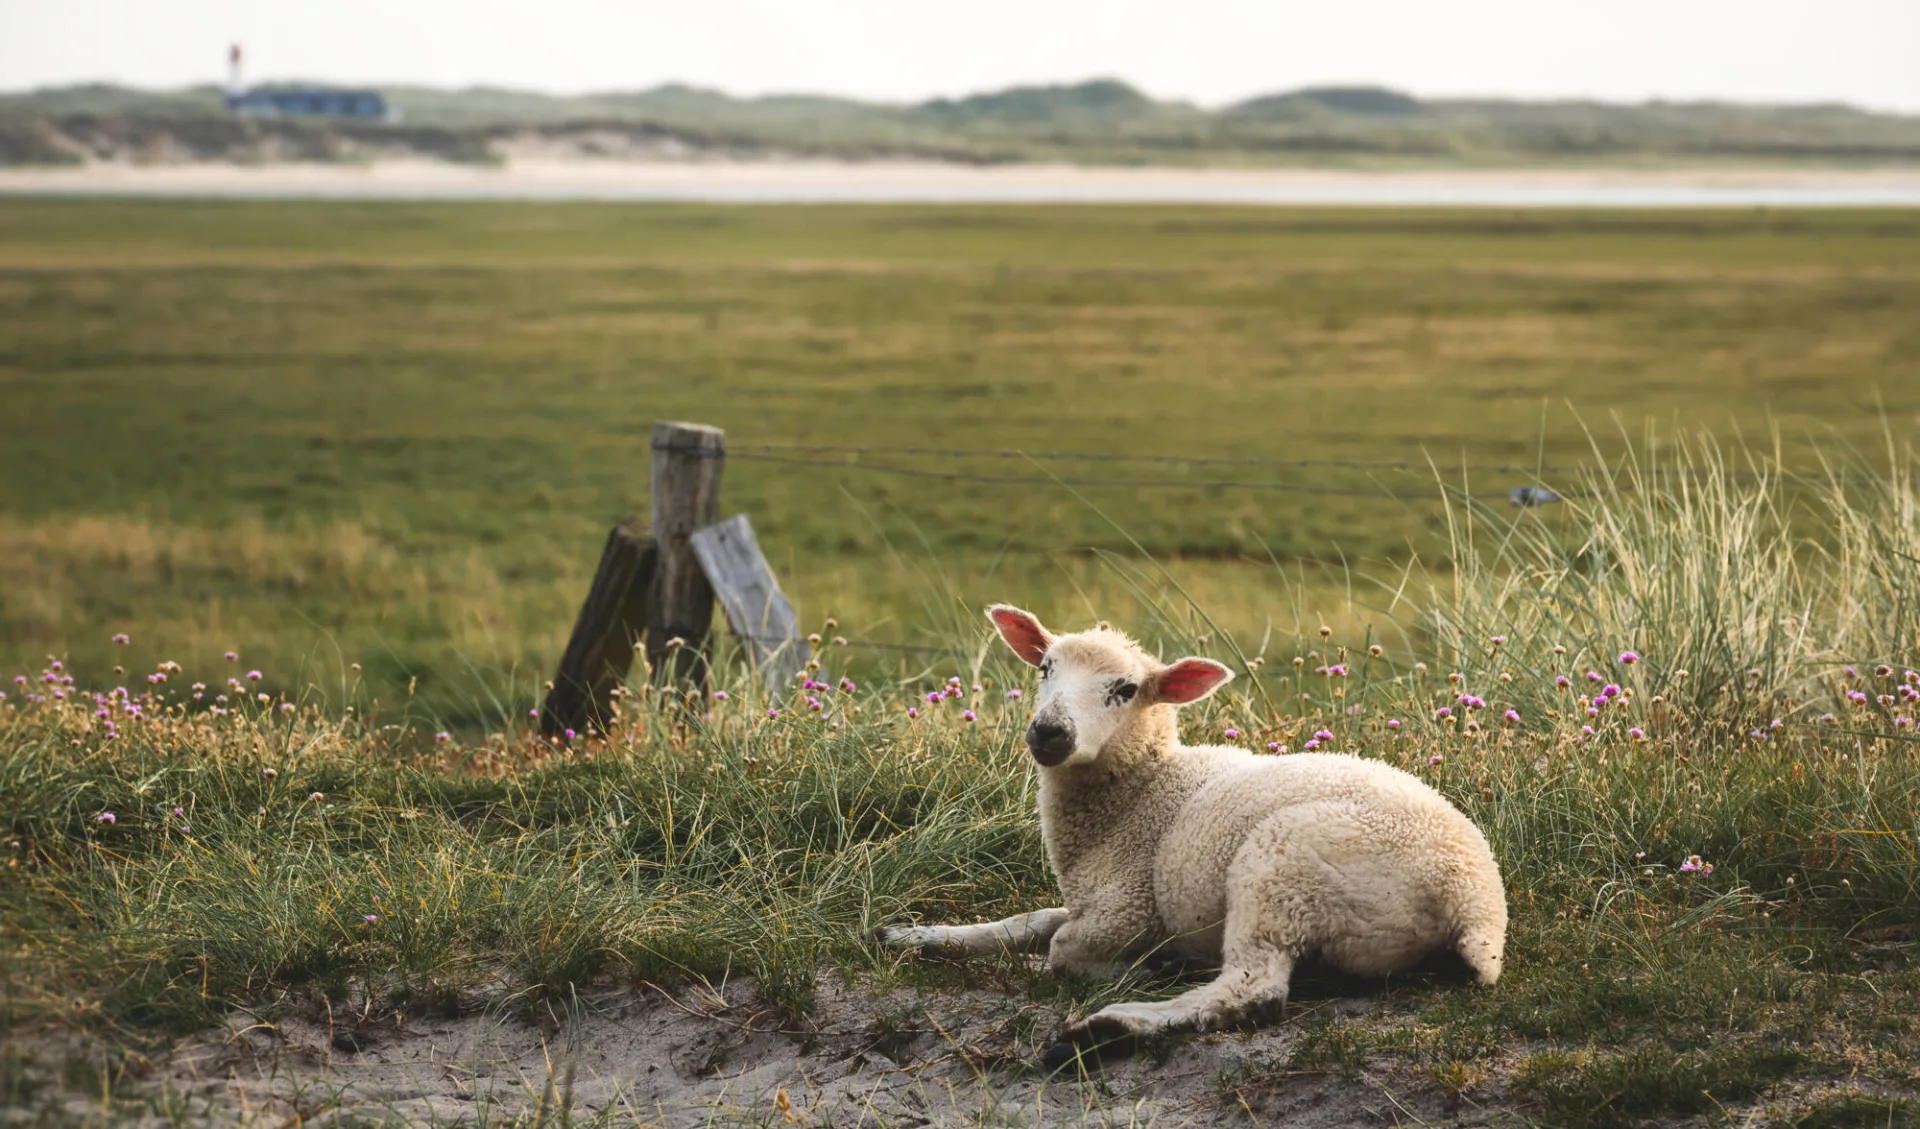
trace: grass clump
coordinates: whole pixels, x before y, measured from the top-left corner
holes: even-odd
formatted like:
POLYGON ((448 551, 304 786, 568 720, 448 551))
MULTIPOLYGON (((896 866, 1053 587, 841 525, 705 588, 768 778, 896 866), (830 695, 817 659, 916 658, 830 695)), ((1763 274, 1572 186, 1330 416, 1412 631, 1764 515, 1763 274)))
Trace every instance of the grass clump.
POLYGON ((769 719, 758 705, 704 717, 652 712, 614 740, 561 751, 522 731, 470 747, 436 742, 418 733, 263 706, 220 714, 109 696, 106 706, 74 696, 0 708, 13 861, 8 890, 20 941, 48 962, 28 961, 8 997, 22 1018, 72 1006, 67 968, 100 970, 90 1007, 132 1022, 202 1021, 223 1004, 289 983, 340 993, 350 980, 419 995, 562 990, 612 971, 640 981, 751 972, 775 1002, 803 1007, 830 939, 845 944, 863 917, 952 910, 958 896, 1032 900, 1045 882, 1035 834, 1015 797, 1007 730, 923 733, 867 723, 849 702, 838 724, 805 715, 769 719), (963 875, 953 866, 978 857, 1001 860, 963 875), (110 737, 99 711, 121 718, 110 737))
POLYGON ((1787 1123, 1794 1129, 1907 1129, 1920 1124, 1920 1102, 1897 1096, 1878 1096, 1856 1093, 1832 1096, 1816 1103, 1803 1114, 1787 1123))
POLYGON ((1518 1095, 1538 1103, 1550 1123, 1572 1127, 1630 1126, 1659 1115, 1688 1117, 1756 1097, 1804 1063, 1804 1055, 1790 1048, 1712 1047, 1676 1055, 1657 1043, 1617 1052, 1550 1053, 1527 1059, 1517 1078, 1518 1095))

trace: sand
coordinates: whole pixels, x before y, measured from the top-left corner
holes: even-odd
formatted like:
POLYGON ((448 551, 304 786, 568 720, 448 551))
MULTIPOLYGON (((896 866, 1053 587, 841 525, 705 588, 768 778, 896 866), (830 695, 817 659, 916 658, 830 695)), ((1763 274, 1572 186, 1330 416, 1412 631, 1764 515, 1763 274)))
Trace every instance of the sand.
POLYGON ((559 160, 534 156, 490 168, 405 159, 352 165, 278 164, 252 166, 200 163, 161 165, 102 163, 70 168, 0 168, 0 192, 147 196, 694 200, 758 202, 1133 202, 1529 206, 1920 206, 1920 168, 1889 169, 1725 168, 1685 170, 1523 169, 1381 172, 1299 169, 1096 168, 1050 165, 975 167, 948 164, 821 161, 621 161, 559 160))
MULTIPOLYGON (((1059 1027, 1059 1011, 1014 991, 981 987, 861 993, 823 975, 815 1005, 804 1019, 781 1015, 757 1000, 750 984, 607 988, 580 996, 569 1009, 545 1004, 451 1014, 415 1014, 336 1003, 283 1004, 271 1015, 234 1014, 226 1024, 152 1054, 110 1110, 113 1123, 289 1126, 500 1123, 546 1111, 547 1124, 662 1125, 1004 1126, 1107 1125, 1220 1126, 1283 1122, 1305 1128, 1443 1120, 1474 1112, 1421 1075, 1384 1070, 1289 1069, 1289 1054, 1308 1023, 1335 1016, 1364 1017, 1378 1005, 1367 997, 1304 1000, 1286 1022, 1258 1031, 1183 1037, 1127 1059, 1049 1074, 1034 1064, 1037 1045, 1059 1027)), ((0 1109, 0 1124, 102 1115, 100 1095, 46 1091, 34 1108, 0 1109)), ((64 1072, 53 1049, 42 1044, 38 1058, 49 1083, 64 1072)), ((1500 1086, 1475 1096, 1498 1101, 1500 1086)))

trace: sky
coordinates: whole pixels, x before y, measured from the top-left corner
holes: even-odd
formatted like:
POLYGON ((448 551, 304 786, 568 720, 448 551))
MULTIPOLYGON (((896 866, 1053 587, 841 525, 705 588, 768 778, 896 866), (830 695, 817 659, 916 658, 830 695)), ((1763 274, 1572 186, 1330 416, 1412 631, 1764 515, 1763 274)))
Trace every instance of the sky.
POLYGON ((1212 105, 1314 83, 1381 83, 1425 96, 1567 97, 1636 102, 1652 98, 1787 102, 1842 101, 1877 109, 1920 113, 1920 0, 1165 0, 787 0, 82 0, 0 0, 0 90, 99 80, 154 88, 223 81, 228 43, 244 44, 251 78, 452 86, 488 84, 565 93, 642 88, 674 80, 745 94, 808 92, 902 102, 1024 84, 1118 77, 1156 96, 1212 105))

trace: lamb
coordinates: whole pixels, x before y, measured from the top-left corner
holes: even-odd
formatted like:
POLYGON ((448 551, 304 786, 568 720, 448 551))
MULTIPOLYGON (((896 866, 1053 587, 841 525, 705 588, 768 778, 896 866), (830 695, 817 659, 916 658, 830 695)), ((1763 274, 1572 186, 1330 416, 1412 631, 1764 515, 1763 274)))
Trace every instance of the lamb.
POLYGON ((1107 626, 1057 637, 1023 609, 998 604, 987 612, 1008 647, 1040 672, 1041 684, 1025 743, 1040 767, 1039 808, 1044 845, 1066 904, 984 925, 883 927, 880 942, 950 955, 1043 951, 1056 974, 1111 978, 1142 958, 1169 958, 1220 967, 1216 979, 1167 1001, 1115 1003, 1068 1026, 1046 1055, 1056 1064, 1088 1045, 1116 1043, 1172 1029, 1220 1029, 1284 1010, 1295 963, 1312 953, 1353 974, 1378 975, 1408 968, 1434 952, 1455 949, 1480 984, 1493 984, 1501 973, 1508 913, 1500 874, 1483 833, 1440 794, 1409 774, 1379 762, 1335 754, 1260 755, 1234 747, 1182 745, 1175 709, 1206 698, 1233 676, 1222 663, 1193 656, 1165 665, 1107 626))

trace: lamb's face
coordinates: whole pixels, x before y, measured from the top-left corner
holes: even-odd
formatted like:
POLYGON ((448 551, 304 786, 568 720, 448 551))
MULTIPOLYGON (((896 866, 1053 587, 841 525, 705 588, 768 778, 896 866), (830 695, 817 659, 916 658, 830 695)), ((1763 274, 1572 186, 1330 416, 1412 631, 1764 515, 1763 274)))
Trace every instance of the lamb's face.
POLYGON ((1187 658, 1165 667, 1123 635, 1103 627, 1065 636, 1053 636, 1028 612, 998 604, 988 612, 1003 638, 1021 659, 1040 669, 1041 681, 1033 718, 1026 735, 1029 752, 1045 767, 1096 760, 1116 733, 1127 726, 1137 712, 1161 705, 1180 705, 1203 698, 1232 677, 1225 667, 1208 659, 1187 658))
POLYGON ((1146 706, 1140 690, 1158 665, 1120 642, 1112 633, 1098 630, 1057 638, 1039 665, 1040 683, 1034 716, 1026 734, 1029 750, 1040 764, 1051 767, 1073 760, 1093 760, 1134 710, 1146 706))

